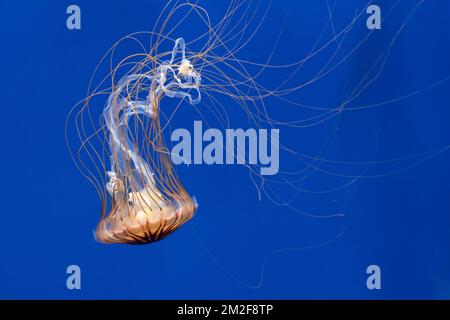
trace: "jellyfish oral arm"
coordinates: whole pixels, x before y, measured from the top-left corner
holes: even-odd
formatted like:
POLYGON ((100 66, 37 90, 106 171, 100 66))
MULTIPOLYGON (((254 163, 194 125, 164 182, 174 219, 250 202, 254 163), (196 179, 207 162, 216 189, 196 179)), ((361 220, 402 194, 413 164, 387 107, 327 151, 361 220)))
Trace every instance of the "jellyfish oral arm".
POLYGON ((185 42, 181 37, 175 41, 170 60, 162 63, 154 70, 147 73, 140 73, 124 76, 113 89, 103 113, 108 136, 111 168, 107 173, 109 180, 105 187, 113 200, 110 213, 101 219, 96 231, 97 239, 102 242, 139 244, 160 240, 191 218, 195 212, 197 205, 195 199, 190 198, 170 170, 171 164, 166 161, 166 154, 161 153, 162 147, 158 131, 153 133, 157 138, 150 145, 153 151, 153 157, 158 157, 162 159, 150 159, 148 153, 142 151, 147 150, 149 146, 138 146, 128 121, 133 117, 146 117, 157 124, 151 128, 160 130, 158 116, 163 96, 185 99, 192 104, 199 103, 201 98, 199 88, 201 81, 200 75, 185 55, 185 42), (149 91, 145 99, 138 99, 141 87, 148 87, 149 91), (163 168, 153 167, 161 164, 163 168), (143 82, 149 86, 142 86, 143 82))

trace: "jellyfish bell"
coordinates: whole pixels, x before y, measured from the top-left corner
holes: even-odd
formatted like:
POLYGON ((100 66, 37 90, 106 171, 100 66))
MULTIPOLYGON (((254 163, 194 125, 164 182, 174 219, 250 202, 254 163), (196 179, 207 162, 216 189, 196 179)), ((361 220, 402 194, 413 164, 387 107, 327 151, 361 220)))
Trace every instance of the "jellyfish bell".
POLYGON ((161 196, 161 194, 156 194, 156 191, 149 188, 145 188, 137 192, 130 193, 130 198, 136 199, 136 202, 131 201, 126 205, 115 205, 108 216, 100 221, 97 227, 96 234, 96 239, 101 242, 108 243, 116 243, 143 244, 161 240, 192 218, 196 210, 197 206, 195 198, 187 198, 172 205, 162 202, 156 202, 154 199, 161 196))
POLYGON ((107 173, 109 180, 105 187, 112 201, 108 213, 102 215, 96 229, 96 239, 101 242, 114 243, 143 244, 160 240, 167 236, 193 217, 198 205, 194 197, 190 197, 181 184, 173 169, 170 154, 165 146, 160 121, 161 100, 164 96, 175 98, 185 99, 192 104, 199 103, 201 98, 199 89, 201 81, 200 75, 185 55, 185 44, 183 38, 178 38, 175 43, 170 60, 163 62, 153 70, 145 73, 138 72, 126 75, 113 88, 103 112, 103 117, 107 131, 111 168, 107 173), (135 128, 131 127, 134 122, 135 128))

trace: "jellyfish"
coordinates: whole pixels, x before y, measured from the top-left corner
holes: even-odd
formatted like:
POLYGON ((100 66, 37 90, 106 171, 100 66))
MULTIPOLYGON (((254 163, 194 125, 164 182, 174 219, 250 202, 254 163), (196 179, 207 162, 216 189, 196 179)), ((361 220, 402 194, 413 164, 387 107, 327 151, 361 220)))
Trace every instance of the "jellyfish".
POLYGON ((106 173, 109 179, 106 188, 112 200, 110 211, 102 216, 94 234, 99 242, 109 243, 143 244, 163 239, 193 217, 197 207, 196 200, 188 194, 175 174, 161 134, 160 114, 161 100, 165 97, 185 99, 191 104, 198 104, 201 99, 200 91, 201 77, 185 55, 185 43, 183 38, 178 38, 175 43, 170 60, 162 62, 155 70, 127 75, 120 79, 110 95, 102 114, 105 123, 110 154, 110 170, 106 173), (137 125, 143 129, 143 141, 139 141, 134 134, 137 125), (130 123, 135 116, 134 129, 130 123))
POLYGON ((378 62, 382 61, 383 55, 370 66, 364 76, 340 98, 323 105, 319 103, 306 104, 300 100, 302 90, 313 85, 329 74, 344 70, 346 75, 346 63, 352 55, 369 37, 356 38, 358 46, 346 53, 342 45, 357 19, 364 18, 365 10, 360 10, 341 30, 335 30, 331 13, 318 40, 306 52, 306 56, 290 61, 276 61, 276 47, 281 37, 281 30, 274 44, 264 47, 269 49, 268 56, 256 61, 242 56, 260 30, 270 6, 259 6, 259 1, 232 0, 222 17, 213 24, 206 10, 195 3, 179 1, 168 1, 152 30, 132 33, 118 40, 99 63, 90 82, 87 97, 72 109, 66 123, 66 144, 79 171, 92 183, 101 201, 101 215, 95 231, 95 239, 103 243, 145 244, 161 240, 176 230, 193 217, 198 207, 196 199, 187 192, 180 180, 173 163, 170 149, 164 140, 164 133, 174 113, 166 102, 170 98, 178 104, 187 103, 204 119, 207 113, 219 128, 230 128, 230 112, 244 116, 251 128, 283 128, 287 134, 297 134, 302 130, 328 123, 322 140, 310 152, 302 149, 301 139, 294 139, 289 146, 283 141, 278 146, 285 160, 282 169, 274 176, 261 176, 257 167, 247 166, 251 182, 255 186, 258 199, 265 197, 274 205, 311 218, 338 218, 344 215, 333 208, 331 212, 315 214, 304 210, 300 195, 319 195, 340 190, 361 178, 375 176, 365 173, 369 168, 384 161, 349 161, 329 156, 340 118, 345 111, 372 108, 395 100, 368 105, 358 104, 357 99, 376 78, 378 73, 378 62), (127 46, 125 58, 121 54, 119 45, 126 40, 138 46, 131 56, 127 46), (317 177, 330 179, 331 187, 321 183, 317 189, 308 186, 309 182, 317 177), (95 97, 104 96, 102 109, 90 108, 95 97), (67 130, 68 122, 74 118, 76 129, 75 138, 67 130), (107 58, 111 59, 106 77, 100 70, 107 58), (80 144, 74 153, 68 141, 73 138, 80 144), (303 67, 312 61, 319 64, 319 69, 303 67), (199 28, 191 27, 192 18, 199 23, 199 28), (201 111, 195 108, 201 102, 201 111), (173 34, 184 35, 186 40, 173 34))

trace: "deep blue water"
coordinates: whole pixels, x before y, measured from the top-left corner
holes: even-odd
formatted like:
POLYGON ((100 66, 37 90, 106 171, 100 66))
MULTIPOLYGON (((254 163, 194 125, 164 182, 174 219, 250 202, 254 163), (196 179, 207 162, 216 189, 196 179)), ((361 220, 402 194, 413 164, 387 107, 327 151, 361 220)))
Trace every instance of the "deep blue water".
MULTIPOLYGON (((383 25, 359 46, 359 42, 369 33, 365 24, 366 14, 356 21, 344 39, 336 61, 347 53, 352 52, 344 63, 312 85, 298 91, 291 98, 306 104, 326 106, 340 104, 364 77, 386 48, 390 48, 367 77, 373 81, 348 107, 370 105, 393 99, 390 103, 367 109, 344 112, 323 124, 301 129, 280 128, 280 141, 305 154, 317 155, 332 138, 326 158, 346 161, 363 161, 362 165, 327 164, 324 168, 341 174, 374 176, 354 180, 316 173, 301 186, 311 192, 346 186, 327 193, 300 192, 295 199, 295 207, 302 211, 321 215, 343 213, 344 218, 311 218, 275 204, 263 196, 261 202, 246 169, 241 166, 192 166, 179 168, 181 178, 187 190, 197 198, 200 206, 194 219, 163 241, 144 246, 104 245, 96 242, 92 235, 100 213, 99 203, 93 188, 77 171, 66 149, 64 133, 65 120, 72 106, 85 96, 90 77, 99 59, 116 40, 132 32, 152 29, 164 1, 1 1, 0 5, 2 80, 1 171, 0 298, 131 298, 169 299, 174 298, 368 298, 450 298, 450 152, 445 149, 450 143, 450 81, 442 81, 450 76, 450 1, 425 1, 414 11, 419 1, 371 1, 382 8, 383 25), (71 4, 79 5, 82 12, 82 30, 70 31, 66 28, 66 7, 71 4), (66 267, 73 263, 82 269, 82 290, 66 289, 66 267), (382 290, 368 290, 366 286, 366 267, 372 264, 381 266, 382 290), (401 158, 418 154, 422 157, 370 166, 368 162, 401 158)), ((314 44, 328 18, 327 1, 284 1, 274 3, 261 30, 240 54, 242 60, 265 61, 289 10, 282 37, 275 52, 274 63, 287 63, 303 58, 314 44)), ((334 7, 333 20, 336 30, 341 30, 350 22, 356 11, 365 9, 366 1, 329 1, 334 7)), ((293 82, 313 77, 337 48, 334 43, 317 57, 308 62, 293 82)), ((278 100, 268 98, 267 105, 284 120, 298 120, 303 111, 278 100)), ((199 117, 187 104, 173 126, 191 127, 199 117)), ((236 106, 228 103, 231 126, 246 128, 246 115, 236 106)), ((225 1, 205 1, 212 20, 218 21, 226 5, 225 1)), ((265 84, 278 83, 287 75, 282 73, 269 73, 260 78, 265 84)), ((201 26, 194 21, 176 35, 187 38, 201 26)), ((280 168, 295 169, 295 163, 285 153, 280 154, 280 168)), ((330 39, 332 30, 328 26, 321 43, 330 39)))

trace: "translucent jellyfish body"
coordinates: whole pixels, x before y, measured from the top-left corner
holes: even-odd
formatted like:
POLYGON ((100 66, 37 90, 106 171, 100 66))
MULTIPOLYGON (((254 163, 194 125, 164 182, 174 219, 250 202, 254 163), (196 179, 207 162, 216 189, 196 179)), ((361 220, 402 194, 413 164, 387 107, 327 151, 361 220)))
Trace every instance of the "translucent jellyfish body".
POLYGON ((161 100, 166 97, 186 99, 191 104, 197 104, 201 98, 199 88, 201 80, 200 74, 194 69, 190 61, 186 59, 184 39, 180 38, 175 42, 170 61, 166 61, 150 71, 133 73, 123 77, 113 89, 103 113, 109 143, 111 169, 107 174, 109 179, 106 188, 112 199, 109 212, 102 217, 96 229, 96 239, 102 242, 114 243, 144 244, 162 239, 193 217, 197 207, 195 200, 188 195, 174 172, 169 152, 164 143, 159 114, 161 100))

